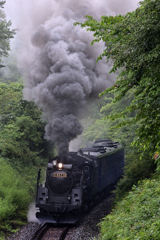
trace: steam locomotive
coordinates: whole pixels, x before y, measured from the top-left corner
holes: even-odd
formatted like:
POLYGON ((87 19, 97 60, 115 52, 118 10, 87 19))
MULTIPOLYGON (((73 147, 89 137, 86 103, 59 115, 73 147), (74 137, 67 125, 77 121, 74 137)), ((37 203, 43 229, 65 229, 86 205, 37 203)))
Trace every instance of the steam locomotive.
POLYGON ((63 223, 75 223, 84 211, 91 208, 103 193, 108 193, 113 186, 122 175, 123 174, 124 160, 124 149, 118 142, 114 142, 110 140, 97 139, 92 146, 86 148, 82 148, 77 152, 68 152, 64 163, 62 163, 59 157, 55 157, 48 162, 48 166, 46 172, 46 180, 45 185, 39 185, 40 175, 40 169, 38 173, 37 183, 36 206, 38 210, 35 215, 40 222, 51 222, 56 224, 63 223))

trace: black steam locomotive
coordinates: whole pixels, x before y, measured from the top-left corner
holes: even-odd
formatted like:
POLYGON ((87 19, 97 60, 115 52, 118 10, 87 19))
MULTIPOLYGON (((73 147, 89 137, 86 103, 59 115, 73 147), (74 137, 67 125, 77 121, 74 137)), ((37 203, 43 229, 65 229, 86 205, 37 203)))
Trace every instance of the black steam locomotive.
POLYGON ((81 214, 95 204, 95 203, 104 193, 108 193, 123 173, 124 161, 124 149, 118 142, 114 142, 110 140, 96 140, 92 147, 82 148, 77 152, 68 152, 64 164, 60 160, 58 156, 49 161, 46 173, 46 181, 44 186, 39 185, 40 173, 40 169, 38 173, 37 186, 36 207, 39 209, 35 216, 42 222, 63 223, 75 223, 81 214))

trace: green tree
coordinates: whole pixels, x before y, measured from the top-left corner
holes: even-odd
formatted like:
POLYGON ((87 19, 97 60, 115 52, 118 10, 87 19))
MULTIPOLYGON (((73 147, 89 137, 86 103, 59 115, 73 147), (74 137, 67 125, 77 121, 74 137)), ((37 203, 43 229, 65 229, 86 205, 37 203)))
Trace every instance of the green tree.
POLYGON ((34 103, 26 101, 22 99, 22 95, 23 83, 12 83, 10 84, 0 83, 0 153, 4 158, 8 159, 11 164, 22 172, 22 169, 28 165, 37 166, 44 165, 49 158, 51 153, 53 157, 53 144, 48 143, 44 138, 44 131, 45 123, 41 121, 41 116, 42 112, 36 107, 34 103))
POLYGON ((83 27, 87 28, 88 31, 92 31, 95 38, 92 43, 101 41, 101 40, 105 42, 105 49, 98 59, 99 60, 106 56, 107 61, 112 60, 113 64, 111 72, 114 72, 120 68, 121 72, 118 77, 116 84, 102 93, 101 96, 107 93, 113 93, 115 97, 114 101, 120 100, 130 89, 134 89, 134 97, 130 105, 122 112, 110 116, 111 120, 122 117, 124 121, 120 123, 120 125, 129 124, 134 124, 138 121, 139 125, 136 132, 137 134, 136 144, 144 151, 148 151, 152 154, 158 149, 160 148, 160 135, 159 131, 160 127, 160 116, 159 112, 160 108, 160 90, 159 86, 160 72, 160 4, 158 0, 144 0, 136 10, 123 16, 119 15, 114 17, 112 16, 102 16, 100 22, 94 19, 90 16, 87 16, 88 19, 83 23, 75 23, 80 25, 83 27), (134 111, 135 115, 131 120, 125 117, 134 111))
MULTIPOLYGON (((90 142, 98 138, 107 139, 111 139, 115 141, 121 142, 124 148, 125 152, 125 160, 124 177, 118 183, 115 191, 116 195, 116 201, 119 201, 125 195, 127 191, 131 190, 132 186, 137 183, 140 179, 149 178, 154 171, 156 167, 158 171, 159 165, 157 168, 155 162, 149 154, 149 152, 143 153, 143 157, 140 161, 140 157, 142 152, 137 146, 131 146, 131 144, 134 140, 136 136, 135 131, 140 126, 138 122, 134 124, 130 125, 125 125, 115 129, 115 125, 117 124, 121 125, 121 119, 116 119, 112 121, 106 117, 121 111, 124 111, 126 107, 130 105, 134 97, 134 91, 130 90, 123 98, 115 103, 113 103, 113 94, 107 94, 100 98, 98 102, 93 102, 91 107, 88 109, 89 117, 81 122, 85 126, 82 137, 84 146, 90 142), (104 106, 102 107, 99 110, 99 106, 104 106)), ((134 114, 128 114, 127 118, 129 122, 134 118, 134 114)))
POLYGON ((14 34, 15 34, 15 30, 10 30, 11 25, 11 21, 7 21, 4 13, 2 10, 3 6, 4 8, 5 1, 0 1, 0 63, 0 67, 4 67, 4 65, 2 65, 2 60, 1 58, 4 56, 8 56, 8 52, 10 49, 10 39, 13 38, 14 34))

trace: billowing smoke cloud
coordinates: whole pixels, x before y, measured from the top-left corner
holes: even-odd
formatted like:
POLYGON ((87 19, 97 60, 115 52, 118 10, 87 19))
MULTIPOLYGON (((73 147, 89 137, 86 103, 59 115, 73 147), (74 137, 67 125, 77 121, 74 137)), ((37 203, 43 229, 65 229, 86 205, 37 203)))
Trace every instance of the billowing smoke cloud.
MULTIPOLYGON (((85 15, 91 15, 98 19, 104 14, 114 15, 118 13, 119 6, 121 1, 115 0, 117 4, 113 5, 112 1, 84 0, 79 1, 71 0, 35 0, 33 1, 20 1, 20 5, 24 4, 19 14, 25 13, 26 19, 26 24, 19 24, 19 36, 23 41, 19 63, 25 74, 25 82, 24 95, 25 99, 35 102, 43 111, 43 118, 49 122, 45 128, 46 133, 45 136, 47 140, 53 140, 58 148, 59 155, 64 156, 68 150, 69 142, 82 133, 82 127, 78 120, 80 114, 80 110, 85 108, 88 100, 93 97, 97 97, 99 93, 106 88, 111 86, 115 80, 115 75, 108 75, 111 65, 106 63, 104 59, 96 64, 96 59, 103 50, 104 44, 103 42, 90 46, 90 43, 93 38, 92 34, 79 26, 74 26, 74 22, 78 21, 83 23, 85 15)), ((127 0, 126 3, 130 8, 132 1, 127 0)))

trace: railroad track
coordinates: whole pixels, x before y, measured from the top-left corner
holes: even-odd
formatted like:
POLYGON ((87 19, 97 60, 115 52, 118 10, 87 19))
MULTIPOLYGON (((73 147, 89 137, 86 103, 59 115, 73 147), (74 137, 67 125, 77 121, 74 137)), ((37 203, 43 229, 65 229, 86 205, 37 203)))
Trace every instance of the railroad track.
POLYGON ((32 239, 33 240, 71 240, 72 238, 73 231, 74 231, 72 227, 68 225, 66 226, 56 227, 53 225, 48 223, 45 223, 41 224, 37 231, 35 233, 32 239))

